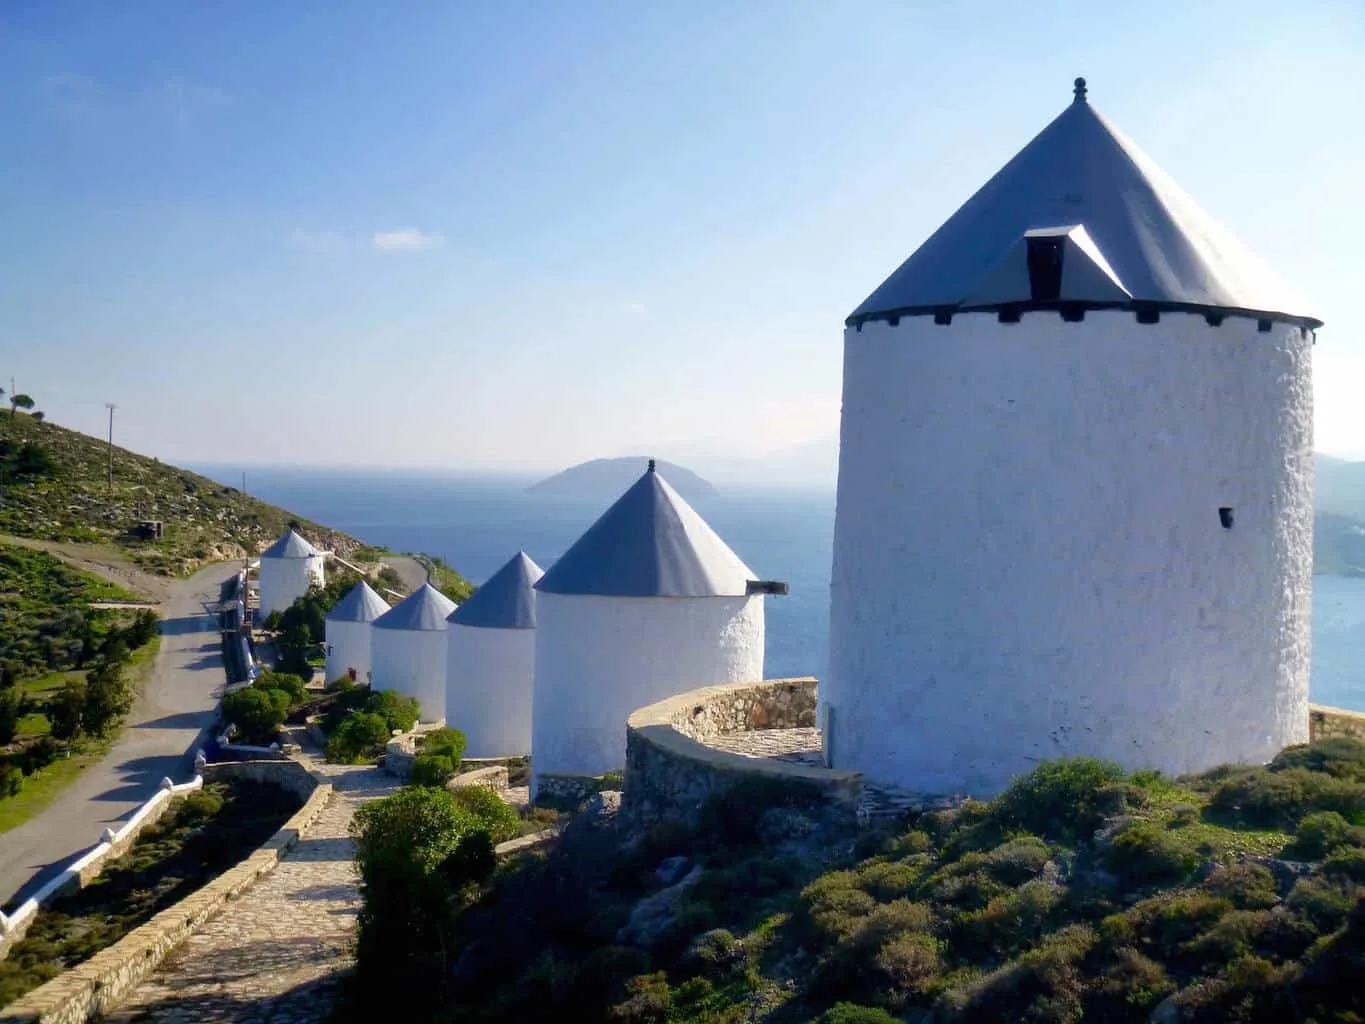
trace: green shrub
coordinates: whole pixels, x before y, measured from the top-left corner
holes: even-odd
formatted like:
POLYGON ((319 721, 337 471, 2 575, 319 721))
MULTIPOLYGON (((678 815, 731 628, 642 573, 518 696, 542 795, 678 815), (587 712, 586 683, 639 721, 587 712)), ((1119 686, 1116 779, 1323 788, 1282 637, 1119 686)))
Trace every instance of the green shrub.
POLYGON ((965 1022, 1026 1021, 1042 1024, 1070 1024, 1081 1019, 1083 984, 1078 964, 1095 944, 1095 934, 1088 928, 1074 924, 1049 937, 1037 947, 962 989, 944 994, 943 1008, 955 1011, 954 1020, 965 1022))
POLYGON ((22 790, 24 781, 22 769, 17 765, 7 762, 0 762, 0 798, 17 796, 22 790))
POLYGON ((803 889, 797 901, 796 921, 812 939, 811 945, 836 941, 856 931, 862 920, 878 904, 875 899, 857 886, 857 874, 851 871, 835 871, 828 873, 812 882, 803 889))
POLYGON ((983 909, 963 914, 953 929, 953 946, 955 953, 977 959, 1001 958, 1011 956, 1033 945, 1051 925, 1064 892, 1059 885, 1043 881, 1031 881, 1019 888, 994 897, 983 909))
POLYGON ((1037 876, 1052 858, 1049 849, 1041 839, 1031 835, 1013 838, 999 845, 986 854, 983 862, 985 870, 991 877, 1005 885, 1019 885, 1037 876))
POLYGON ((97 669, 86 674, 84 702, 82 713, 83 729, 92 736, 107 736, 132 707, 134 695, 123 675, 119 662, 107 662, 97 669))
POLYGON ((1115 919, 1106 919, 1103 926, 1106 937, 1117 944, 1133 944, 1136 938, 1148 943, 1158 959, 1169 962, 1177 958, 1185 945, 1207 930, 1233 908, 1228 900, 1210 894, 1190 891, 1177 891, 1144 899, 1115 919))
POLYGON ((410 785, 443 788, 448 780, 453 776, 455 770, 450 758, 441 755, 423 754, 415 759, 408 781, 410 785))
POLYGON ((384 718, 376 714, 360 712, 349 715, 329 738, 325 748, 328 761, 350 764, 377 757, 384 749, 390 737, 390 729, 384 718))
POLYGON ((1027 775, 1016 779, 1004 793, 990 804, 989 817, 1003 826, 1015 828, 1062 842, 1072 842, 1087 838, 1102 825, 1106 817, 1122 808, 1121 792, 1114 787, 1125 777, 1123 771, 1117 764, 1092 758, 1077 758, 1042 763, 1027 775))
POLYGON ((1252 955, 1247 955, 1234 960, 1217 977, 1200 980, 1180 993, 1176 999, 1181 1021, 1213 1024, 1228 1021, 1279 1021, 1296 1019, 1287 1006, 1280 1004, 1280 996, 1286 993, 1298 973, 1298 965, 1294 964, 1278 967, 1268 960, 1252 955))
POLYGON ((26 746, 20 756, 20 765, 25 775, 30 775, 52 763, 56 758, 59 752, 58 744, 49 736, 44 736, 26 746))
POLYGON ((1215 871, 1204 884, 1204 888, 1215 896, 1225 898, 1236 908, 1245 910, 1268 909, 1278 903, 1277 886, 1272 872, 1261 864, 1241 863, 1224 866, 1215 871))
POLYGON ((1325 857, 1336 848, 1346 843, 1352 826, 1336 811, 1326 811, 1307 815, 1300 820, 1296 829, 1294 842, 1285 851, 1287 855, 1304 860, 1318 860, 1325 857))
POLYGON ((1299 769, 1325 773, 1346 779, 1365 779, 1365 742, 1351 737, 1332 737, 1319 740, 1309 744, 1291 746, 1282 751, 1273 759, 1268 767, 1271 772, 1299 769))
POLYGON ((1316 811, 1336 811, 1352 824, 1365 820, 1365 783, 1295 767, 1275 771, 1256 769, 1231 777, 1217 787, 1210 802, 1210 810, 1216 819, 1235 826, 1293 831, 1301 819, 1316 811))
POLYGON ((459 770, 466 745, 466 737, 461 731, 448 727, 431 731, 426 735, 421 748, 424 754, 446 756, 452 763, 454 772, 459 770))
POLYGON ((80 734, 85 706, 85 687, 74 680, 66 683, 58 695, 50 701, 47 710, 52 736, 60 740, 71 740, 80 734))
POLYGON ((683 966, 692 972, 715 981, 722 981, 732 976, 743 967, 746 959, 743 943, 726 929, 718 928, 705 932, 694 939, 682 958, 683 966))
POLYGON ((672 1003, 671 993, 665 973, 661 971, 653 974, 637 976, 626 983, 626 998, 609 1010, 608 1019, 626 1024, 663 1024, 667 1021, 672 1003))
POLYGON ((1322 866, 1323 874, 1330 877, 1336 876, 1348 878, 1357 884, 1365 884, 1365 850, 1357 848, 1346 848, 1336 851, 1327 857, 1322 866))
POLYGON ((815 1024, 899 1024, 898 1018, 894 1017, 884 1009, 859 1005, 852 1003, 842 1002, 836 1004, 815 1019, 815 1024))
POLYGON ((759 842, 758 823, 763 811, 772 808, 784 808, 796 810, 811 810, 819 807, 822 801, 818 789, 806 781, 746 776, 729 789, 711 796, 703 805, 699 813, 698 833, 724 846, 745 846, 759 842))
POLYGON ((1171 835, 1169 831, 1151 822, 1137 821, 1128 825, 1114 835, 1106 855, 1107 865, 1128 884, 1141 885, 1179 881, 1189 876, 1201 864, 1201 857, 1171 835))
POLYGON ((364 901, 359 917, 356 976, 361 1012, 391 1012, 390 993, 403 991, 405 1018, 428 1019, 436 1014, 448 969, 443 952, 455 945, 454 922, 464 888, 493 870, 492 845, 486 829, 445 790, 410 786, 392 796, 368 802, 356 811, 351 824, 364 901))
POLYGON ((856 870, 856 885, 879 901, 887 901, 908 896, 915 890, 923 872, 919 867, 903 862, 885 862, 875 861, 863 865, 856 870))
POLYGON ((364 705, 364 711, 383 717, 391 731, 395 730, 410 731, 420 718, 420 705, 415 698, 407 697, 393 691, 383 691, 376 693, 371 693, 364 705))
POLYGON ((1111 959, 1087 986, 1083 999, 1083 1019, 1107 1022, 1147 1022, 1155 1006, 1176 990, 1176 986, 1163 966, 1130 947, 1122 947, 1114 951, 1111 959))
POLYGON ((494 843, 501 843, 516 837, 520 832, 520 820, 515 810, 494 791, 482 786, 460 786, 450 791, 457 805, 469 812, 489 833, 494 843))
POLYGON ((875 906, 845 934, 819 959, 815 983, 817 991, 836 994, 869 991, 898 993, 892 1000, 896 1004, 919 990, 939 973, 940 967, 938 944, 933 935, 934 915, 928 906, 902 899, 875 906))
POLYGON ((1346 918, 1355 902, 1355 883, 1343 874, 1332 877, 1308 876, 1298 880, 1286 899, 1288 907, 1312 923, 1322 932, 1330 932, 1338 928, 1346 918))
POLYGON ((291 673, 275 672, 265 672, 255 679, 252 684, 253 688, 265 690, 276 690, 284 692, 289 696, 291 705, 302 703, 307 699, 308 693, 304 679, 297 675, 291 673))
POLYGON ((239 742, 252 745, 267 745, 274 740, 279 727, 285 720, 289 705, 289 695, 283 691, 271 689, 258 689, 253 686, 224 695, 222 703, 222 713, 227 722, 237 727, 239 742))
POLYGON ((0 746, 10 743, 16 735, 18 722, 21 716, 24 699, 23 693, 17 686, 6 689, 0 689, 0 746))

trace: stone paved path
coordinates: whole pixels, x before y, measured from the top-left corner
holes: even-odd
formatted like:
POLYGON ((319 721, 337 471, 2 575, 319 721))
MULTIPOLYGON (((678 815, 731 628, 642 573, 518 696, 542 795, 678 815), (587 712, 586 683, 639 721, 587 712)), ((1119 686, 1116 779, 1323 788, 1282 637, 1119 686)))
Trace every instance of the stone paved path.
POLYGON ((355 919, 360 904, 352 844, 346 833, 353 812, 363 801, 394 792, 400 783, 373 767, 325 765, 318 759, 306 759, 309 767, 329 777, 335 789, 328 807, 278 867, 168 956, 161 965, 108 1020, 128 1024, 136 1021, 163 1024, 215 1024, 240 1021, 244 1024, 291 1024, 325 1020, 341 973, 350 966, 355 919))

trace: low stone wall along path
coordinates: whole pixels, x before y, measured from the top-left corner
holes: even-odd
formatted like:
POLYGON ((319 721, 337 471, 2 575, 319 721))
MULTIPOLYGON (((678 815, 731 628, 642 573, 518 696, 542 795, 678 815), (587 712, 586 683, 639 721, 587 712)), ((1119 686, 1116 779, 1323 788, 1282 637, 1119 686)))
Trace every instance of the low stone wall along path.
POLYGON ((168 1024, 300 1024, 327 1019, 341 972, 351 966, 355 919, 361 902, 348 827, 355 809, 365 801, 394 792, 400 782, 371 766, 337 766, 305 755, 304 762, 335 787, 328 807, 275 869, 170 954, 155 973, 142 983, 108 1020, 119 1022, 164 1022, 168 1024))

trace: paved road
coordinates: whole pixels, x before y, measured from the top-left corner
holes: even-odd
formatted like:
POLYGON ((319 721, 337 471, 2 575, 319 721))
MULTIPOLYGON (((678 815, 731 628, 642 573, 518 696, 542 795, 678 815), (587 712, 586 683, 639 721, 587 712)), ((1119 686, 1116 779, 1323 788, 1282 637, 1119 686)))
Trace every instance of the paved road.
POLYGON ((107 757, 89 769, 41 813, 19 827, 0 834, 0 904, 17 895, 26 895, 77 855, 97 843, 105 826, 126 817, 153 792, 165 776, 184 782, 192 768, 189 754, 202 730, 212 722, 225 682, 217 618, 205 610, 218 600, 221 583, 238 570, 238 563, 223 563, 204 568, 189 579, 176 584, 164 606, 161 645, 151 679, 129 717, 128 726, 107 757))

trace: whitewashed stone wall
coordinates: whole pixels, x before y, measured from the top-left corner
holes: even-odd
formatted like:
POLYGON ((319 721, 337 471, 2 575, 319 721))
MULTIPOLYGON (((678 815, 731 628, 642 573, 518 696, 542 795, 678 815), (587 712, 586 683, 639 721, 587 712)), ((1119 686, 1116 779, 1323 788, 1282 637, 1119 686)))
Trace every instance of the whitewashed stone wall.
POLYGON ((762 678, 764 647, 763 597, 647 598, 604 597, 539 593, 537 610, 535 683, 532 720, 533 799, 542 774, 596 776, 623 768, 626 758, 626 719, 637 708, 698 685, 728 683, 762 678))
POLYGON ((1080 324, 1040 312, 1003 326, 990 314, 958 314, 947 327, 920 316, 846 331, 840 471, 831 598, 831 660, 821 697, 830 714, 824 743, 834 763, 913 790, 991 795, 1042 759, 1090 754, 1179 774, 1229 762, 1262 762, 1286 745, 1307 740, 1312 524, 1311 336, 1298 328, 1231 317, 1215 328, 1199 314, 1163 314, 1158 324, 1138 325, 1132 313, 1090 312, 1080 324), (1233 510, 1230 530, 1219 521, 1222 507, 1233 510))

